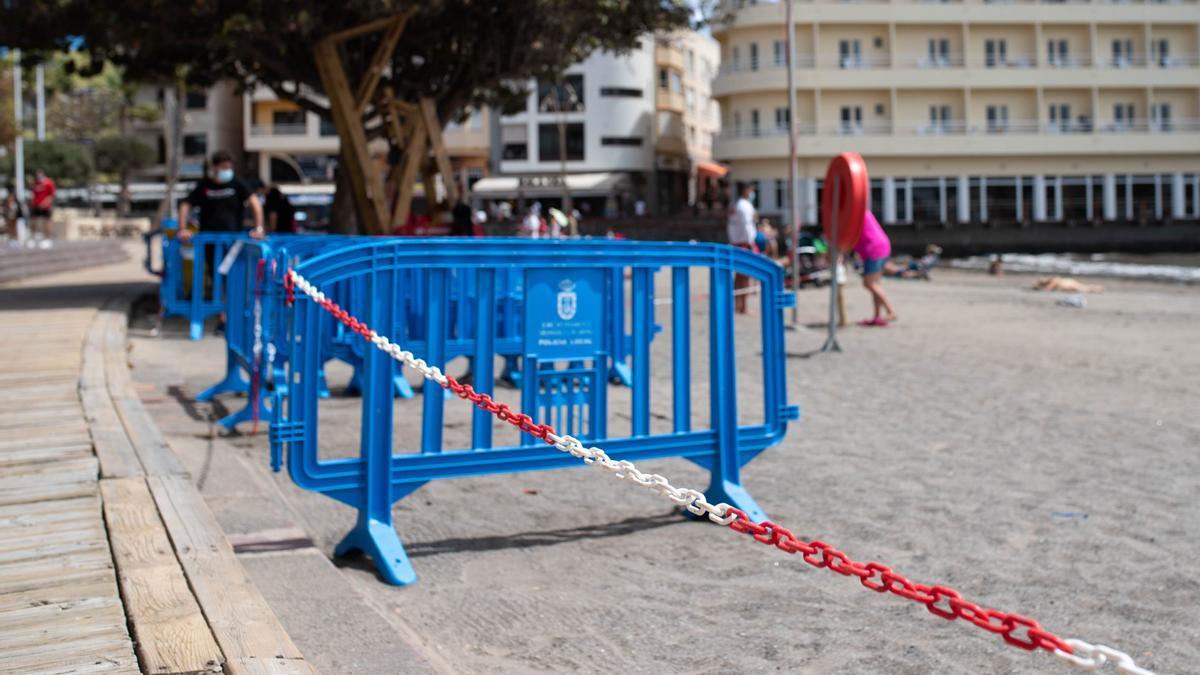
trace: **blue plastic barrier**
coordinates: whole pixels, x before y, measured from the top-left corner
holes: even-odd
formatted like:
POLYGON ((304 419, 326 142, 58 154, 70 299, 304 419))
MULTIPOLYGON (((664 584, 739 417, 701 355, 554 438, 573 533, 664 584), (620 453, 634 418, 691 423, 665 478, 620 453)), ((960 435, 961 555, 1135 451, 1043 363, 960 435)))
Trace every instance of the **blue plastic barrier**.
MULTIPOLYGON (((173 236, 162 235, 162 262, 160 292, 160 303, 164 316, 182 316, 189 322, 191 340, 198 340, 202 337, 204 320, 225 310, 225 280, 210 267, 218 266, 235 241, 249 239, 245 233, 222 233, 196 233, 186 246, 173 236)), ((152 271, 148 256, 146 266, 152 271)))
MULTIPOLYGON (((370 240, 332 250, 299 263, 297 271, 326 294, 338 286, 359 287, 363 298, 350 313, 414 353, 407 331, 415 316, 421 328, 421 358, 441 368, 451 356, 451 280, 463 275, 473 286, 471 352, 476 364, 492 364, 498 349, 494 327, 505 309, 496 292, 501 277, 515 274, 524 286, 519 312, 523 410, 535 419, 600 446, 616 459, 686 458, 712 471, 708 499, 737 506, 758 522, 766 517, 741 484, 740 467, 785 436, 788 421, 798 419, 799 408, 787 405, 782 311, 794 298, 783 290, 783 269, 763 256, 719 244, 578 241, 454 240, 370 240), (631 271, 631 435, 616 438, 608 430, 609 378, 624 330, 614 331, 614 301, 627 269, 631 271), (708 270, 710 424, 700 428, 692 418, 691 270, 708 270), (761 283, 761 358, 756 365, 736 363, 733 302, 733 273, 746 274, 761 283), (654 272, 670 268, 672 337, 669 360, 652 361, 654 272), (739 367, 762 380, 763 423, 738 425, 736 377, 739 367), (671 381, 671 432, 651 434, 651 376, 671 381), (406 308, 405 299, 413 296, 400 283, 416 274, 425 281, 423 291, 406 308)), ((284 460, 295 483, 358 509, 358 522, 337 547, 338 556, 359 550, 371 554, 386 581, 399 585, 413 582, 416 576, 392 523, 392 505, 430 480, 576 466, 576 459, 524 436, 519 445, 496 446, 492 418, 486 411, 473 410, 470 448, 443 448, 443 396, 423 396, 419 452, 396 455, 393 447, 393 392, 396 362, 375 348, 364 349, 362 440, 358 459, 320 459, 317 446, 322 327, 330 316, 306 296, 298 295, 293 306, 279 309, 289 320, 288 397, 274 407, 270 433, 274 463, 284 460)), ((491 394, 495 383, 491 368, 476 368, 473 385, 477 391, 491 394)))

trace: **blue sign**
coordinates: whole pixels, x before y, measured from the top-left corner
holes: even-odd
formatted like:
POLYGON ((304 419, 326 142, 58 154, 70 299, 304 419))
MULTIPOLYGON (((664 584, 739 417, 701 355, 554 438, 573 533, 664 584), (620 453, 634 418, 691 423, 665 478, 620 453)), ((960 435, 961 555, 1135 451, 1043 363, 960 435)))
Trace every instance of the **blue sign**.
POLYGON ((572 360, 593 358, 596 353, 604 350, 604 299, 605 278, 604 269, 540 269, 526 271, 524 313, 524 352, 535 356, 541 360, 572 360))

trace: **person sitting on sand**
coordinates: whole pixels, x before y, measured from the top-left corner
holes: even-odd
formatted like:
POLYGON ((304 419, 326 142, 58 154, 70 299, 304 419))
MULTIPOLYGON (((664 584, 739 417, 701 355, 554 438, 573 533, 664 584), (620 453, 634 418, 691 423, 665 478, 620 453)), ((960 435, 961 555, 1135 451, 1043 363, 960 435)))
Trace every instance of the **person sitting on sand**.
POLYGON ((1052 276, 1039 279, 1032 287, 1033 290, 1042 291, 1059 291, 1069 293, 1099 293, 1103 291, 1103 286, 1096 284, 1088 284, 1069 277, 1052 276))
POLYGON ((911 260, 906 267, 890 261, 884 263, 883 272, 885 276, 897 278, 930 280, 929 272, 939 262, 942 251, 941 247, 931 243, 926 249, 925 255, 918 259, 911 260))

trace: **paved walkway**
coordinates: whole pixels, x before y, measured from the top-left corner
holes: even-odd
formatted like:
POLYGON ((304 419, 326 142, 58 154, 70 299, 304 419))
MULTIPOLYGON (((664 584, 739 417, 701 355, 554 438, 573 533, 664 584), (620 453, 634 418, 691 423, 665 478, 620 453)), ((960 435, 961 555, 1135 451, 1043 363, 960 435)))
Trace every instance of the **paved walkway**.
POLYGON ((188 673, 313 672, 243 569, 213 515, 142 406, 129 379, 125 335, 129 303, 150 288, 134 257, 127 263, 36 278, 0 288, 0 448, 0 670, 7 672, 84 673, 106 672, 188 673))

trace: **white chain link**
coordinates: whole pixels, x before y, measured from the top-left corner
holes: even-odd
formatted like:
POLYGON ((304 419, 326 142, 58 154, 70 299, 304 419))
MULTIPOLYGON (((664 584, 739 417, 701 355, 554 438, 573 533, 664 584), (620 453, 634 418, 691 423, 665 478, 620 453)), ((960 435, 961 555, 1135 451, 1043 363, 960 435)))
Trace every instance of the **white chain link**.
POLYGON ((1107 663, 1111 663, 1118 672, 1128 675, 1155 675, 1153 672, 1137 665, 1129 654, 1104 645, 1095 645, 1079 639, 1065 639, 1065 642, 1072 647, 1074 653, 1069 654, 1061 650, 1055 650, 1054 655, 1063 660, 1083 670, 1095 671, 1100 669, 1107 663))
MULTIPOLYGON (((711 521, 720 525, 728 525, 738 518, 737 514, 729 512, 731 506, 725 503, 712 504, 698 490, 673 487, 665 476, 658 474, 647 474, 637 469, 632 462, 625 460, 614 460, 598 447, 585 447, 581 441, 572 436, 549 433, 545 438, 554 448, 580 459, 585 463, 609 470, 614 476, 654 491, 697 516, 707 516, 711 521)), ((1082 669, 1095 671, 1110 661, 1118 671, 1127 675, 1156 675, 1151 671, 1137 666, 1132 657, 1125 653, 1103 645, 1094 645, 1078 639, 1065 639, 1076 653, 1070 654, 1057 649, 1053 655, 1082 669)), ((417 370, 426 378, 446 387, 447 379, 439 368, 430 365, 371 329, 369 338, 373 344, 396 360, 417 370)), ((318 303, 325 303, 326 296, 295 271, 288 269, 295 287, 318 303)))

